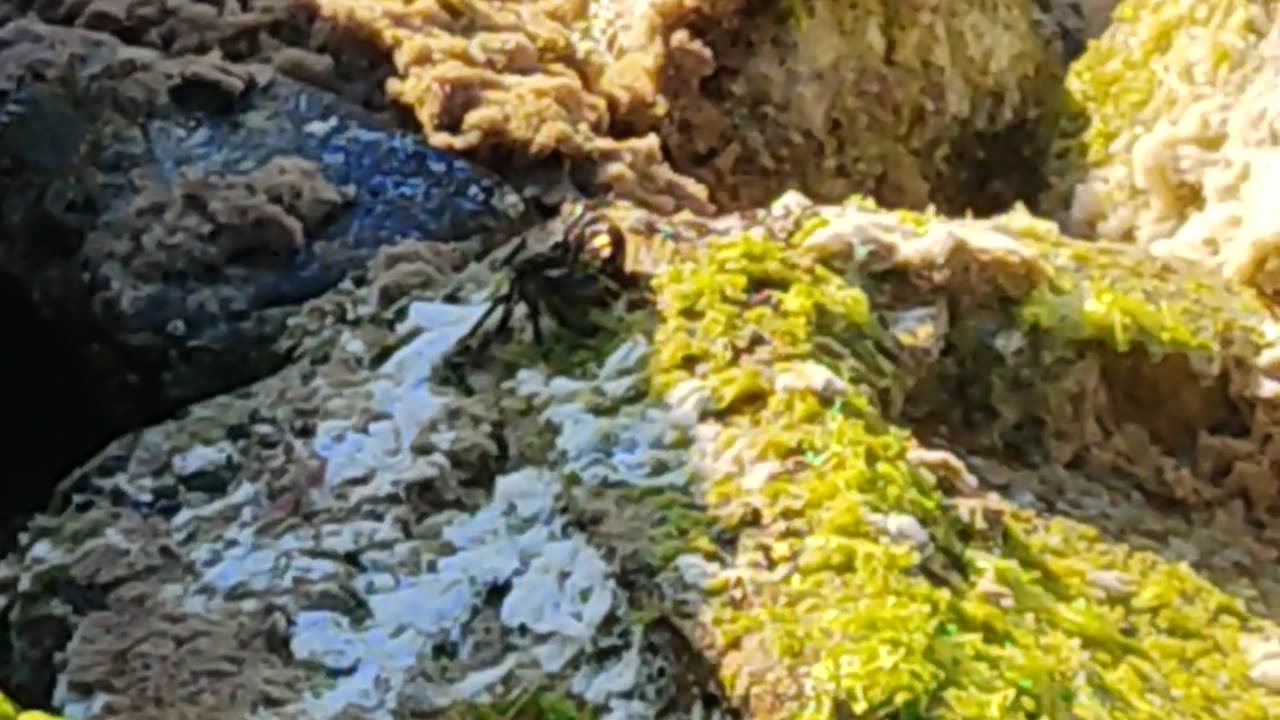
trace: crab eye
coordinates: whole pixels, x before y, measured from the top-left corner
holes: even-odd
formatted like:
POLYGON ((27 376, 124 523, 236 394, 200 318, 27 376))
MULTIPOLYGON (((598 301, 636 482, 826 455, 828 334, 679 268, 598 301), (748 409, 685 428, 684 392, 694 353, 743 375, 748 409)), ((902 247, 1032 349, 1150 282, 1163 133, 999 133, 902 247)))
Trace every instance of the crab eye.
POLYGON ((591 236, 588 244, 593 252, 602 258, 607 258, 612 254, 613 248, 613 239, 608 232, 599 232, 591 236))

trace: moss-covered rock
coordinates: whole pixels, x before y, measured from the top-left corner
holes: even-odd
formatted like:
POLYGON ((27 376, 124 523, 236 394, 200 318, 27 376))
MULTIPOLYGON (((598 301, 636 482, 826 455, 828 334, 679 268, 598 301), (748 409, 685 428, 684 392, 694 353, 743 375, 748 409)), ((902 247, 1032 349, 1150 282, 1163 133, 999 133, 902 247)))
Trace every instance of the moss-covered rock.
MULTIPOLYGON (((1187 566, 1127 544, 1068 514, 1025 507, 982 490, 993 478, 933 459, 909 429, 886 414, 896 394, 933 373, 901 372, 907 346, 893 325, 907 303, 966 309, 949 327, 941 322, 939 365, 963 362, 951 333, 971 331, 985 319, 988 343, 1021 332, 1025 343, 1131 352, 1140 344, 1157 353, 1205 353, 1219 360, 1237 353, 1234 328, 1260 316, 1250 304, 1180 303, 1200 280, 1184 269, 1168 269, 1168 284, 1141 285, 1147 267, 1125 248, 1098 248, 1048 234, 1047 225, 1016 214, 989 222, 940 220, 875 211, 862 203, 810 213, 786 239, 751 232, 713 240, 657 276, 659 326, 652 369, 658 389, 672 399, 700 395, 708 471, 701 488, 708 511, 736 540, 722 570, 707 585, 708 650, 719 660, 726 691, 753 718, 893 717, 1270 718, 1280 698, 1259 685, 1248 644, 1275 627, 1187 566)), ((936 398, 936 405, 965 404, 965 398, 936 398)))
MULTIPOLYGON (((103 706, 124 717, 161 703, 212 718, 268 707, 281 717, 340 718, 352 702, 373 717, 607 717, 894 718, 1268 719, 1280 703, 1280 569, 1274 561, 1280 505, 1266 459, 1275 453, 1276 384, 1267 373, 1272 337, 1265 309, 1211 270, 1150 258, 1133 246, 1079 242, 1021 211, 982 221, 882 209, 861 198, 825 207, 790 194, 763 211, 717 218, 659 217, 617 203, 592 206, 618 224, 650 282, 636 282, 623 317, 588 339, 551 332, 550 362, 525 343, 528 315, 518 312, 494 357, 447 361, 490 303, 480 292, 495 279, 477 265, 443 288, 431 245, 406 248, 374 265, 369 286, 355 284, 308 307, 298 331, 298 362, 284 373, 112 446, 66 490, 76 511, 33 525, 27 552, 12 560, 8 621, 16 636, 47 639, 51 617, 70 634, 55 699, 73 716, 103 706), (217 489, 188 485, 214 468, 236 468, 217 489), (146 504, 164 490, 184 507, 167 514, 146 504), (218 674, 227 666, 249 668, 242 685, 218 674), (307 583, 279 570, 306 566, 307 583)), ((534 246, 563 237, 569 213, 520 240, 534 246)))

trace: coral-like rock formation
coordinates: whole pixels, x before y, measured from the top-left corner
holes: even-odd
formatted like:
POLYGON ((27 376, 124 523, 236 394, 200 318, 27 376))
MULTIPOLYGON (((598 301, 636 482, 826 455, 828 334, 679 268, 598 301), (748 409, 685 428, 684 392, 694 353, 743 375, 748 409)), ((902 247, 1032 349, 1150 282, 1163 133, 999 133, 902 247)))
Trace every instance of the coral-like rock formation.
MULTIPOLYGON (((1273 433, 1272 333, 1266 312, 1194 265, 1154 264, 1132 248, 1076 242, 1022 212, 979 222, 879 210, 864 201, 817 207, 792 194, 765 210, 707 220, 655 217, 623 205, 597 207, 631 238, 632 257, 666 258, 648 284, 618 304, 615 329, 587 340, 556 332, 545 363, 528 344, 528 313, 518 312, 507 347, 460 364, 449 358, 487 306, 487 263, 456 273, 456 252, 416 242, 383 250, 364 281, 310 302, 289 334, 299 353, 289 368, 242 391, 194 405, 186 416, 124 437, 62 486, 59 515, 38 519, 0 584, 19 654, 9 676, 39 685, 56 673, 60 706, 120 718, 144 704, 213 719, 254 707, 275 717, 378 718, 447 711, 450 717, 489 717, 528 705, 608 718, 697 717, 821 718, 870 712, 964 719, 1010 716, 1271 718, 1280 700, 1280 581, 1274 556, 1280 504, 1254 467, 1273 433), (1210 400, 1170 393, 1131 405, 1132 390, 1168 380, 1186 392, 1225 393, 1239 414, 1197 434, 1210 400), (135 624, 139 611, 167 620, 147 647, 110 628, 135 624), (160 668, 147 658, 188 647, 190 655, 160 668), (231 681, 217 671, 232 660, 253 678, 231 681), (209 635, 211 622, 244 634, 209 635), (66 658, 49 662, 67 637, 66 658)), ((523 236, 532 247, 564 235, 560 218, 523 236)))
POLYGON ((111 34, 129 45, 154 49, 174 58, 216 55, 229 62, 256 62, 269 65, 282 74, 300 82, 334 92, 346 100, 382 114, 389 110, 383 84, 394 71, 387 57, 354 33, 346 32, 320 17, 309 3, 274 0, 230 0, 215 5, 199 0, 12 0, 0 6, 0 25, 25 17, 34 17, 46 23, 111 34))
POLYGON ((1214 5, 1211 11, 1197 1, 1151 2, 1128 0, 1117 8, 1113 25, 1072 69, 1065 85, 1080 118, 1066 128, 1060 149, 1058 185, 1051 201, 1073 232, 1090 237, 1135 242, 1160 255, 1180 256, 1218 265, 1227 277, 1251 284, 1272 298, 1280 297, 1280 271, 1275 250, 1280 231, 1269 205, 1280 166, 1277 144, 1280 122, 1274 86, 1280 79, 1280 5, 1269 0, 1235 0, 1214 5))
POLYGON ((412 3, 318 0, 317 5, 329 20, 367 30, 391 52, 398 70, 389 93, 413 108, 434 145, 461 150, 494 151, 498 157, 561 155, 570 161, 583 181, 662 210, 757 206, 790 186, 829 200, 862 190, 894 204, 922 206, 931 200, 956 208, 998 209, 1034 182, 1038 120, 1059 78, 1066 45, 1077 46, 1084 29, 1074 3, 1012 0, 980 4, 844 2, 743 3, 739 0, 636 2, 565 0, 412 3))

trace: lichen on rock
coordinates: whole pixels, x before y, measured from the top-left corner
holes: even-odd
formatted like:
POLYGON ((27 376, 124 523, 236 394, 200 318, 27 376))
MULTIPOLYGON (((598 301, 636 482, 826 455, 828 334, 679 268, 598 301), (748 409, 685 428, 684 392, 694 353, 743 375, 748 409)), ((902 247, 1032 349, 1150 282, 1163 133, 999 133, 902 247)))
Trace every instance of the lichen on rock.
POLYGON ((10 626, 36 668, 68 638, 57 700, 67 712, 150 703, 213 719, 251 705, 274 716, 390 718, 407 712, 467 718, 539 708, 611 719, 689 717, 819 718, 843 712, 1000 719, 1014 712, 1087 718, 1270 718, 1276 707, 1279 582, 1274 563, 1276 506, 1212 463, 1151 441, 1169 411, 1130 415, 1108 411, 1116 385, 1069 385, 1109 352, 1140 378, 1176 356, 1258 410, 1201 445, 1234 447, 1237 475, 1269 434, 1264 357, 1272 339, 1216 275, 1171 263, 1122 301, 1104 300, 1151 270, 1134 248, 1076 242, 1020 211, 976 221, 880 209, 865 199, 820 206, 792 193, 765 210, 716 219, 660 218, 619 207, 634 242, 669 260, 652 269, 652 305, 626 304, 637 317, 589 340, 553 333, 550 361, 537 361, 518 311, 508 349, 461 366, 445 360, 485 307, 482 265, 448 278, 455 250, 417 243, 383 250, 368 277, 311 302, 294 322, 295 364, 245 391, 194 405, 184 417, 123 439, 65 484, 60 505, 75 512, 37 522, 3 585, 10 626), (99 632, 143 612, 169 620, 153 642, 193 649, 182 665, 135 664, 136 682, 109 668, 130 636, 99 632), (252 684, 199 688, 229 656, 256 668, 252 684), (1066 408, 1067 393, 1013 391, 1035 376, 1090 393, 1066 408), (1126 452, 1170 473, 1137 477, 1104 462, 1126 452), (244 643, 230 648, 203 633, 210 623, 245 628, 244 643), (1177 305, 1187 287, 1221 294, 1224 304, 1177 305), (1209 494, 1178 494, 1175 481, 1190 478, 1209 494))
MULTIPOLYGON (((634 286, 582 317, 609 316, 589 338, 550 327, 545 348, 530 343, 531 309, 518 305, 498 345, 481 357, 464 342, 502 283, 501 249, 475 262, 472 247, 403 241, 367 248, 371 263, 281 319, 281 371, 120 438, 60 486, 50 516, 38 518, 0 570, 0 609, 15 644, 8 682, 30 697, 48 691, 68 717, 295 718, 607 718, 887 718, 1273 719, 1280 711, 1280 489, 1274 479, 1280 336, 1268 306, 1217 269, 1124 244, 1077 240, 1019 208, 983 220, 884 208, 863 195, 825 205, 793 191, 764 208, 712 217, 656 214, 620 200, 576 205, 508 241, 536 249, 565 239, 567 219, 600 212, 625 235, 634 286)), ((434 141, 456 147, 560 151, 635 200, 688 211, 755 201, 752 162, 825 198, 858 187, 890 199, 946 197, 947 150, 1035 119, 1040 75, 1055 72, 1035 21, 1064 3, 878 7, 796 2, 778 15, 741 3, 335 3, 320 7, 341 21, 376 28, 405 73, 397 91, 414 100, 434 141), (666 85, 675 71, 724 117, 700 129, 762 139, 763 149, 699 168, 674 148, 696 103, 666 85), (835 133, 804 115, 815 86, 842 102, 886 101, 835 133), (829 52, 830 43, 870 29, 869 51, 829 52), (848 172, 842 142, 868 148, 868 167, 848 172), (748 99, 768 112, 733 116, 748 99)), ((254 186, 279 248, 291 252, 300 231, 368 187, 322 178, 320 159, 295 158, 183 179, 126 206, 167 222, 171 209, 192 202, 215 223, 254 186), (310 178, 314 194, 278 193, 281 176, 310 178)), ((223 242, 140 267, 126 279, 155 280, 179 262, 214 268, 245 239, 217 234, 223 242)), ((391 159, 440 158, 400 135, 375 135, 391 159)), ((198 144, 181 124, 152 123, 167 138, 198 144)), ((145 232, 122 254, 153 260, 145 232)))
POLYGON ((669 463, 643 461, 644 443, 669 443, 664 434, 636 436, 642 444, 611 462, 607 440, 661 418, 653 413, 615 418, 617 429, 602 437, 589 432, 595 412, 615 406, 636 380, 643 339, 610 353, 600 384, 528 373, 505 379, 482 398, 467 398, 437 375, 439 362, 485 308, 481 302, 443 303, 429 296, 389 303, 378 280, 404 283, 404 270, 447 263, 450 249, 420 245, 390 249, 380 257, 372 285, 333 291, 299 316, 300 359, 284 372, 244 391, 194 405, 184 417, 121 439, 65 484, 58 504, 71 512, 34 525, 5 591, 9 619, 38 685, 54 651, 69 637, 70 656, 59 669, 56 703, 74 716, 127 717, 145 704, 193 718, 222 718, 252 709, 278 717, 389 717, 400 709, 436 712, 456 704, 494 702, 518 693, 531 673, 570 684, 574 696, 628 718, 645 716, 667 690, 663 648, 630 624, 611 564, 569 520, 561 501, 564 466, 591 482, 596 473, 674 483, 669 463), (138 637, 101 631, 125 623, 166 651, 184 653, 182 662, 158 664, 138 637), (228 646, 207 628, 251 627, 258 621, 272 632, 250 632, 228 646), (252 672, 254 686, 221 677, 228 654, 252 672), (555 457, 528 458, 531 450, 560 447, 555 457), (384 323, 400 309, 407 314, 389 331, 384 323), (528 462, 504 464, 508 447, 528 462), (149 631, 139 612, 162 623, 149 631))

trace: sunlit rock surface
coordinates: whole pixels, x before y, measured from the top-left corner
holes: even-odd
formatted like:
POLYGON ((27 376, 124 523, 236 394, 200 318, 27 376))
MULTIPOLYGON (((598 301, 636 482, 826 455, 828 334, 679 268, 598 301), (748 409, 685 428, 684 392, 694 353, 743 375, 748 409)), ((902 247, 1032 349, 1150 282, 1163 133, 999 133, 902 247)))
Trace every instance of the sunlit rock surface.
MULTIPOLYGON (((516 318, 516 337, 459 366, 448 354, 486 307, 487 265, 447 276, 448 249, 416 243, 380 255, 368 280, 310 303, 289 333, 298 361, 275 377, 191 408, 185 417, 124 437, 63 486, 64 514, 37 520, 22 552, 6 563, 8 620, 21 648, 16 680, 57 676, 57 700, 69 717, 132 717, 148 708, 184 717, 390 717, 441 711, 474 718, 518 704, 594 717, 822 717, 879 708, 943 718, 1003 717, 1014 708, 1087 717, 1212 717, 1269 718, 1276 707, 1276 503, 1264 485, 1221 481, 1214 462, 1243 478, 1274 398, 1264 363, 1272 341, 1262 307, 1239 299, 1198 268, 1154 264, 1125 248, 1075 243, 1025 213, 971 222, 880 211, 863 201, 820 207, 790 195, 765 212, 668 225, 666 240, 643 233, 663 220, 624 206, 605 208, 637 245, 669 258, 619 329, 587 341, 558 333, 546 361, 527 343, 528 321, 516 318), (1193 448, 1160 444, 1199 417, 1177 414, 1170 400, 1137 414, 1123 410, 1130 385, 1154 382, 1171 358, 1187 358, 1189 373, 1258 409, 1228 435, 1200 436, 1193 448), (1123 298, 1079 281, 1095 275, 1148 280, 1123 298), (1042 394, 1010 391, 1037 374, 1060 383, 1042 394), (1199 288, 1202 302, 1183 302, 1187 288, 1199 288)), ((530 231, 532 243, 560 236, 562 222, 530 231)))
MULTIPOLYGON (((38 519, 0 576, 6 618, 15 645, 10 682, 34 693, 47 686, 68 717, 291 718, 982 718, 1269 719, 1280 715, 1280 492, 1273 475, 1280 333, 1265 302, 1212 263, 1153 257, 1134 245, 1077 241, 1020 209, 979 220, 882 209, 860 197, 822 206, 789 192, 764 209, 712 218, 656 216, 619 201, 597 207, 624 232, 638 283, 617 300, 580 310, 602 330, 588 339, 551 331, 549 348, 533 348, 528 309, 518 305, 510 333, 480 357, 463 355, 461 344, 510 270, 461 248, 411 242, 381 250, 367 270, 305 305, 281 341, 293 361, 279 373, 122 438, 60 486, 53 515, 38 519)), ((1121 22, 1076 69, 1122 47, 1135 26, 1121 22)), ((567 213, 524 236, 533 248, 564 238, 567 213)), ((507 22, 474 4, 429 28, 436 38, 456 15, 507 22)), ((1095 34, 1102 1, 1062 32, 1095 34)), ((1048 2, 1036 10, 1058 19, 1074 5, 1048 2)), ((409 56, 415 32, 391 36, 409 56)))

